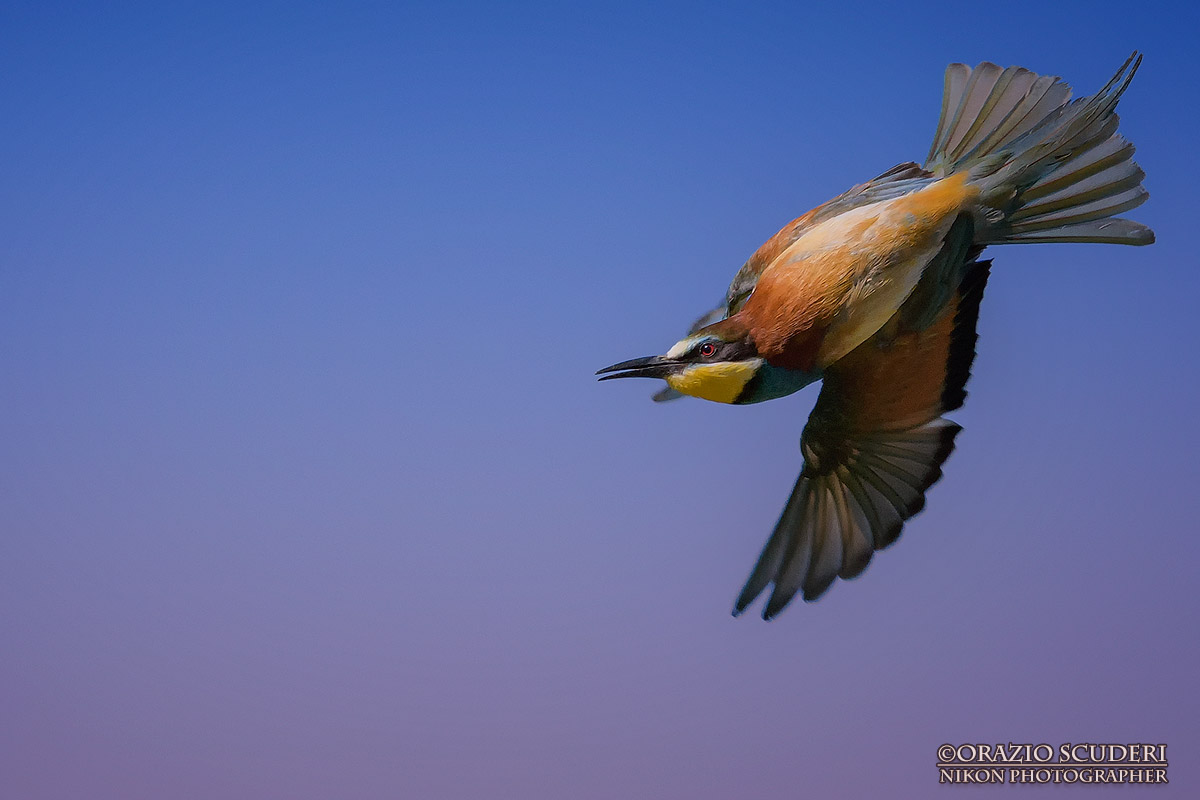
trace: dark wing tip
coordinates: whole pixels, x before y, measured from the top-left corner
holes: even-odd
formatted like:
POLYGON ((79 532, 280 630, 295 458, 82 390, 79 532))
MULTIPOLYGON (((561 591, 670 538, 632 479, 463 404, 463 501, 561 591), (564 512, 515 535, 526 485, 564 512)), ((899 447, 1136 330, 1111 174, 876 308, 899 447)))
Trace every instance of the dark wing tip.
POLYGON ((853 560, 844 560, 842 567, 836 576, 846 580, 854 579, 859 576, 869 565, 872 559, 873 554, 873 550, 868 550, 861 553, 853 560))
POLYGON ((949 345, 945 381, 941 398, 942 413, 960 408, 968 395, 965 389, 975 356, 978 337, 976 332, 981 302, 990 272, 991 260, 970 263, 959 289, 959 298, 949 345))
POLYGON ((825 575, 823 575, 820 580, 804 588, 803 593, 803 600, 806 602, 814 602, 826 593, 831 587, 838 574, 835 572, 825 575))
POLYGON ((770 621, 774 619, 785 609, 797 592, 793 591, 785 594, 777 592, 773 592, 769 600, 762 613, 762 619, 766 621, 770 621))
POLYGON ((754 587, 748 582, 739 595, 735 603, 732 613, 734 617, 740 616, 754 601, 766 586, 754 587))

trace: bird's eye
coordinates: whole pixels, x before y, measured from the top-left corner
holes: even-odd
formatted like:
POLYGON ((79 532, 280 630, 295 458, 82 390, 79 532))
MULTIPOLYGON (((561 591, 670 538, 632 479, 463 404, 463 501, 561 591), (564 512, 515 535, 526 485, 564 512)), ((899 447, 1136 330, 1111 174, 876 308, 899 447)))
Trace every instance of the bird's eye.
POLYGON ((704 357, 710 357, 714 355, 716 351, 716 347, 711 343, 707 342, 700 345, 698 349, 699 354, 704 357))

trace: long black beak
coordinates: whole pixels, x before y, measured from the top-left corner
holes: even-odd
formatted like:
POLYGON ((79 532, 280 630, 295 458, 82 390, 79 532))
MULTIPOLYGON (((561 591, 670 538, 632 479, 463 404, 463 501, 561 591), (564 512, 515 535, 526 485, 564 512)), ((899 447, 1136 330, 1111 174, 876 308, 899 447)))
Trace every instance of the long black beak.
POLYGON ((597 371, 596 375, 604 375, 599 380, 636 377, 653 378, 664 378, 673 372, 680 366, 680 362, 663 356, 649 356, 615 364, 597 371))

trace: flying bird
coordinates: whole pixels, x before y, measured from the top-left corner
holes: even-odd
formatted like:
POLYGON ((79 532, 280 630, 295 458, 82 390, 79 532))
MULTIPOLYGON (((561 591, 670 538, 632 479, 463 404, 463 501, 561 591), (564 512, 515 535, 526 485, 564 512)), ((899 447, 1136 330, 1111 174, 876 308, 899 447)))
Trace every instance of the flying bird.
POLYGON ((960 427, 943 415, 962 406, 976 343, 976 322, 991 263, 979 257, 986 245, 1078 241, 1146 246, 1155 240, 1151 229, 1118 216, 1147 200, 1143 171, 1132 161, 1133 146, 1117 133, 1116 107, 1142 60, 1136 51, 1098 93, 1072 101, 1067 83, 1017 67, 952 64, 946 70, 942 107, 931 149, 923 165, 905 162, 798 217, 763 244, 737 272, 721 305, 702 316, 666 354, 625 361, 600 370, 601 380, 646 376, 667 381, 656 401, 687 395, 724 403, 749 404, 783 397, 819 380, 823 386, 799 441, 804 465, 777 523, 733 608, 736 617, 771 585, 762 617, 775 618, 798 593, 807 601, 817 600, 836 579, 859 576, 876 551, 896 542, 905 521, 924 508, 926 491, 939 479, 960 427))

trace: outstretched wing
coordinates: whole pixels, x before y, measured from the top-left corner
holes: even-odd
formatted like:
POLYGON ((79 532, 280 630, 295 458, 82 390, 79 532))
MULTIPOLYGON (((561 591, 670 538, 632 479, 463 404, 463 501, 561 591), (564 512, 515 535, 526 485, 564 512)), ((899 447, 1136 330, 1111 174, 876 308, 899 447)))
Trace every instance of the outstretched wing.
MULTIPOLYGON (((835 198, 792 221, 761 246, 739 270, 731 283, 724 300, 714 308, 700 316, 689 328, 687 335, 691 335, 707 325, 725 318, 737 312, 752 293, 762 272, 806 230, 819 222, 860 206, 902 195, 916 190, 930 182, 931 174, 912 161, 898 165, 871 180, 853 187, 835 198)), ((657 403, 685 396, 668 387, 654 393, 653 398, 657 403)))
POLYGON ((826 371, 821 393, 801 438, 805 464, 781 516, 734 608, 738 615, 771 583, 775 585, 763 614, 767 620, 780 613, 798 592, 809 602, 824 594, 836 577, 853 578, 863 571, 874 553, 897 540, 904 522, 924 507, 926 490, 941 477, 941 466, 952 450, 959 426, 941 416, 961 406, 975 351, 977 314, 991 263, 972 261, 977 250, 964 245, 955 250, 949 241, 938 262, 932 263, 913 294, 888 325, 826 371), (947 275, 955 276, 939 303, 939 284, 945 284, 947 275))

